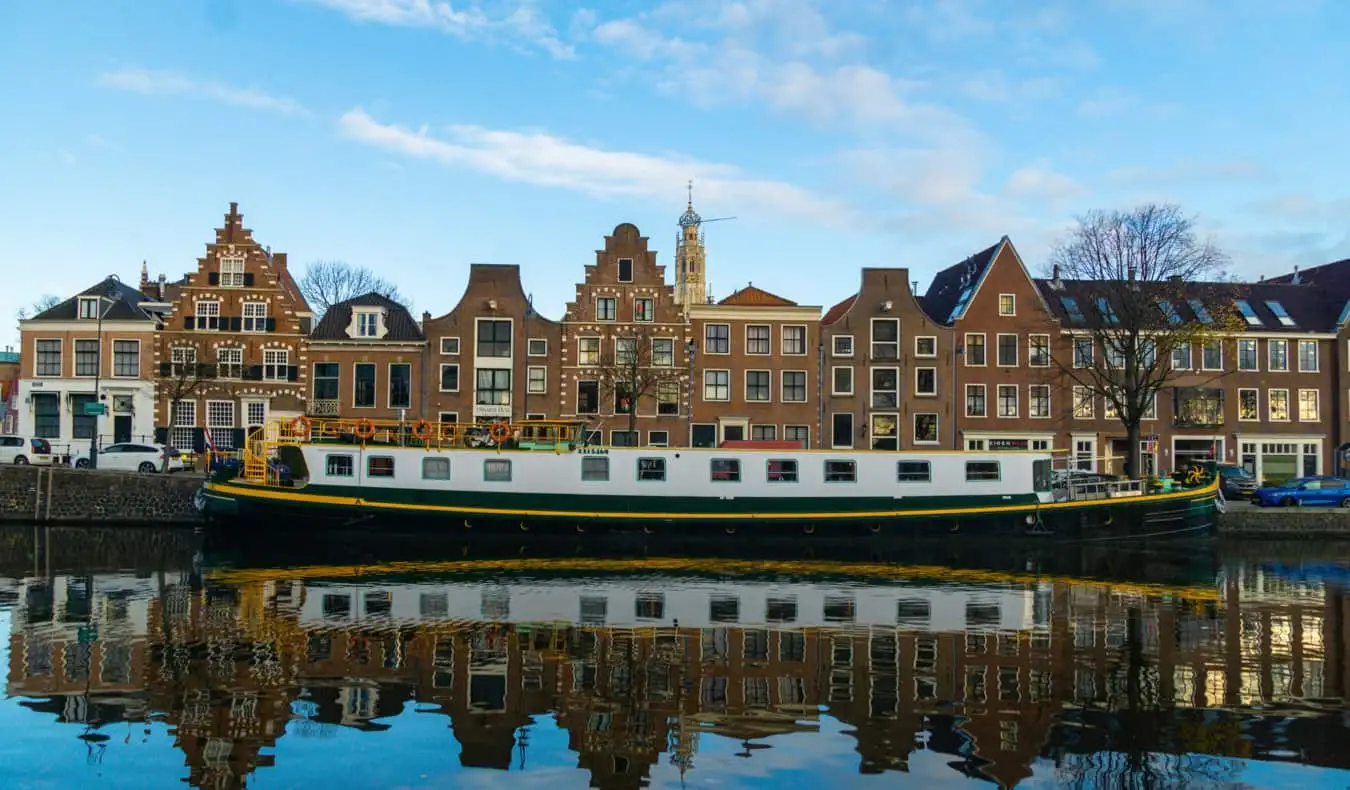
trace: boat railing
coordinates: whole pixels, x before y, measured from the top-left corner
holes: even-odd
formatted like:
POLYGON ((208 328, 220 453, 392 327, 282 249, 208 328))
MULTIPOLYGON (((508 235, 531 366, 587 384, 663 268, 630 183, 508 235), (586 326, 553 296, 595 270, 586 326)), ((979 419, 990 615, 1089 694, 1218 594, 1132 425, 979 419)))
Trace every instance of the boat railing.
POLYGON ((1076 481, 1071 478, 1064 487, 1065 499, 1073 501, 1141 496, 1147 492, 1147 480, 1130 480, 1076 481))
POLYGON ((278 444, 326 443, 409 447, 430 449, 538 450, 566 453, 588 444, 589 433, 585 420, 531 420, 464 423, 421 420, 383 420, 368 418, 322 418, 300 417, 292 420, 275 420, 266 429, 275 430, 278 444))

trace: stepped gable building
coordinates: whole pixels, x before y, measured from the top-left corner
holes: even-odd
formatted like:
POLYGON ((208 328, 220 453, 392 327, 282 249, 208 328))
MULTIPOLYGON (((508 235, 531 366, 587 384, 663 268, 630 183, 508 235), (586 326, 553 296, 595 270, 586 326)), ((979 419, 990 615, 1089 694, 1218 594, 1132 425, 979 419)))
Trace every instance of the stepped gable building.
POLYGON ((240 444, 247 429, 263 425, 271 418, 301 416, 309 386, 303 346, 314 316, 289 269, 285 253, 271 253, 244 225, 237 203, 231 203, 222 227, 218 228, 193 272, 170 287, 162 277, 154 287, 143 273, 142 290, 154 290, 169 314, 155 348, 157 436, 177 447, 201 452, 207 444, 207 434, 218 449, 232 449, 240 444))
POLYGON ((524 288, 518 265, 472 264, 464 294, 452 311, 436 319, 424 312, 422 330, 425 337, 425 418, 447 423, 493 422, 500 420, 557 418, 571 406, 564 403, 560 378, 560 324, 536 313, 524 288))
POLYGON ((953 351, 951 331, 927 314, 914 292, 907 268, 863 268, 858 292, 830 308, 821 320, 821 447, 888 450, 947 447, 953 426, 950 368, 953 351))
POLYGON ((155 432, 155 400, 151 374, 159 316, 140 292, 110 276, 47 310, 20 322, 21 349, 16 398, 16 431, 22 435, 48 439, 59 456, 86 450, 97 432, 101 444, 153 440, 155 432), (103 404, 105 417, 86 412, 95 402, 103 404))
MULTIPOLYGON (((1254 284, 1197 283, 1194 291, 1205 298, 1163 299, 1177 322, 1213 323, 1213 316, 1233 308, 1217 300, 1231 301, 1244 326, 1232 339, 1174 350, 1171 364, 1175 374, 1158 396, 1152 412, 1145 418, 1141 448, 1144 473, 1168 473, 1207 459, 1243 466, 1263 480, 1282 480, 1298 476, 1323 474, 1330 470, 1334 439, 1328 436, 1336 406, 1326 398, 1336 391, 1336 317, 1321 292, 1305 285, 1266 282, 1254 284)), ((1067 432, 1075 466, 1122 474, 1127 449, 1123 426, 1100 395, 1065 378, 1063 389, 1068 399, 1067 432)), ((1036 283, 1062 326, 1062 349, 1073 356, 1073 365, 1104 364, 1102 348, 1094 347, 1088 333, 1103 318, 1085 282, 1053 278, 1036 283)))
POLYGON ((382 295, 371 292, 331 306, 306 340, 306 354, 310 367, 310 390, 306 411, 310 416, 410 420, 422 414, 425 395, 426 340, 421 329, 404 306, 382 295))
POLYGON ((958 427, 947 448, 970 450, 1032 450, 1061 449, 1064 445, 1062 417, 1067 408, 1055 386, 1060 375, 1054 361, 1060 330, 1055 314, 1051 311, 1010 239, 1005 236, 993 245, 938 273, 923 297, 929 315, 951 327, 955 351, 948 363, 954 389, 950 393, 958 427))
POLYGON ((688 416, 692 425, 690 440, 693 447, 714 447, 725 440, 773 440, 797 442, 803 447, 818 447, 819 406, 818 354, 820 306, 803 306, 750 284, 715 303, 694 303, 686 305, 692 335, 695 339, 696 376, 692 410, 688 416))
POLYGON ((686 308, 677 303, 675 289, 665 281, 665 267, 656 264, 656 254, 634 224, 622 223, 604 238, 604 248, 596 251, 596 262, 585 267, 584 281, 576 285, 575 299, 568 303, 561 325, 562 339, 560 354, 562 378, 556 398, 565 417, 588 418, 612 445, 677 446, 686 443, 690 430, 688 417, 691 352, 699 353, 691 344, 686 308), (624 382, 633 382, 632 369, 645 381, 656 382, 647 392, 630 393, 624 382), (629 433, 629 410, 636 411, 635 432, 629 433))

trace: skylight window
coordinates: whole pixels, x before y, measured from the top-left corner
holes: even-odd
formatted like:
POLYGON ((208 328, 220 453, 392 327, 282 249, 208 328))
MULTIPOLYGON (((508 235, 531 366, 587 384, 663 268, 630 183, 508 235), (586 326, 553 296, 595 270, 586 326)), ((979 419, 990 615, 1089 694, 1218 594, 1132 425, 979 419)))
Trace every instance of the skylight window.
POLYGON ((1236 300, 1236 305, 1239 311, 1249 326, 1261 326, 1263 323, 1247 300, 1236 300))
POLYGON ((1290 327, 1295 326, 1295 322, 1289 315, 1280 302, 1272 300, 1264 302, 1267 306, 1277 318, 1282 326, 1290 327))
POLYGON ((955 304, 949 317, 949 321, 954 320, 959 316, 966 307, 974 291, 974 286, 967 286, 959 295, 957 303, 955 304))
POLYGON ((1337 320, 1337 327, 1344 326, 1349 319, 1350 321, 1350 300, 1347 300, 1346 304, 1342 310, 1337 320))
POLYGON ((1068 296, 1062 296, 1061 301, 1071 320, 1081 323, 1086 321, 1081 311, 1075 298, 1068 296))
POLYGON ((1187 303, 1199 321, 1203 324, 1212 324, 1213 320, 1203 303, 1197 299, 1188 299, 1187 303))
POLYGON ((1099 297, 1096 301, 1096 306, 1103 317, 1108 323, 1115 324, 1119 324, 1119 318, 1109 303, 1108 299, 1104 297, 1099 297))
POLYGON ((1182 317, 1170 301, 1162 299, 1158 299, 1157 304, 1169 322, 1174 325, 1180 325, 1182 322, 1182 317))

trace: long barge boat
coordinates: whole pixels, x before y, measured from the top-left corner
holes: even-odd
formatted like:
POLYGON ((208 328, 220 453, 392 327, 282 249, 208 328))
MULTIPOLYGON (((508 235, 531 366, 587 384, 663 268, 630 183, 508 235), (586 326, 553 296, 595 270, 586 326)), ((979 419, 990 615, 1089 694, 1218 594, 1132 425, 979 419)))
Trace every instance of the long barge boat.
POLYGON ((584 421, 528 421, 477 426, 446 423, 300 419, 273 421, 250 435, 237 463, 224 465, 209 478, 198 495, 198 505, 208 520, 250 525, 428 521, 443 529, 503 528, 523 531, 557 529, 581 532, 593 528, 709 530, 729 533, 748 528, 796 534, 846 530, 888 534, 947 533, 1067 536, 1077 538, 1186 534, 1208 530, 1222 501, 1212 469, 1166 491, 1148 490, 1144 481, 1074 483, 1072 475, 1056 474, 1054 453, 1043 451, 927 451, 819 450, 751 443, 715 448, 612 447, 599 445, 584 421))

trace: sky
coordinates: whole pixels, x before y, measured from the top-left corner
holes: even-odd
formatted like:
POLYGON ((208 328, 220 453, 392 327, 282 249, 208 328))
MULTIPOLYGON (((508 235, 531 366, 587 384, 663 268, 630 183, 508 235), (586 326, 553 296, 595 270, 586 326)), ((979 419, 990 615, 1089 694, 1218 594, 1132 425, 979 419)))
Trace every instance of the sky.
MULTIPOLYGON (((828 306, 856 290, 861 266, 908 267, 923 290, 935 272, 1009 235, 1035 274, 1055 242, 1084 211, 1175 201, 1229 254, 1231 274, 1254 278, 1350 256, 1350 206, 1343 137, 1350 115, 1350 4, 1336 0, 737 0, 589 0, 68 0, 2 0, 0 9, 0 235, 0 315, 7 319, 44 294, 68 296, 112 273, 135 283, 142 262, 174 279, 192 268, 233 200, 261 242, 288 254, 292 267, 334 258, 374 269, 411 297, 415 313, 445 314, 459 301, 470 262, 518 263, 541 312, 557 318, 607 233, 620 223, 634 222, 669 265, 689 180, 702 216, 736 218, 706 225, 710 287, 718 299, 749 282, 802 304, 828 306)), ((18 342, 15 321, 0 321, 0 347, 18 342)))

